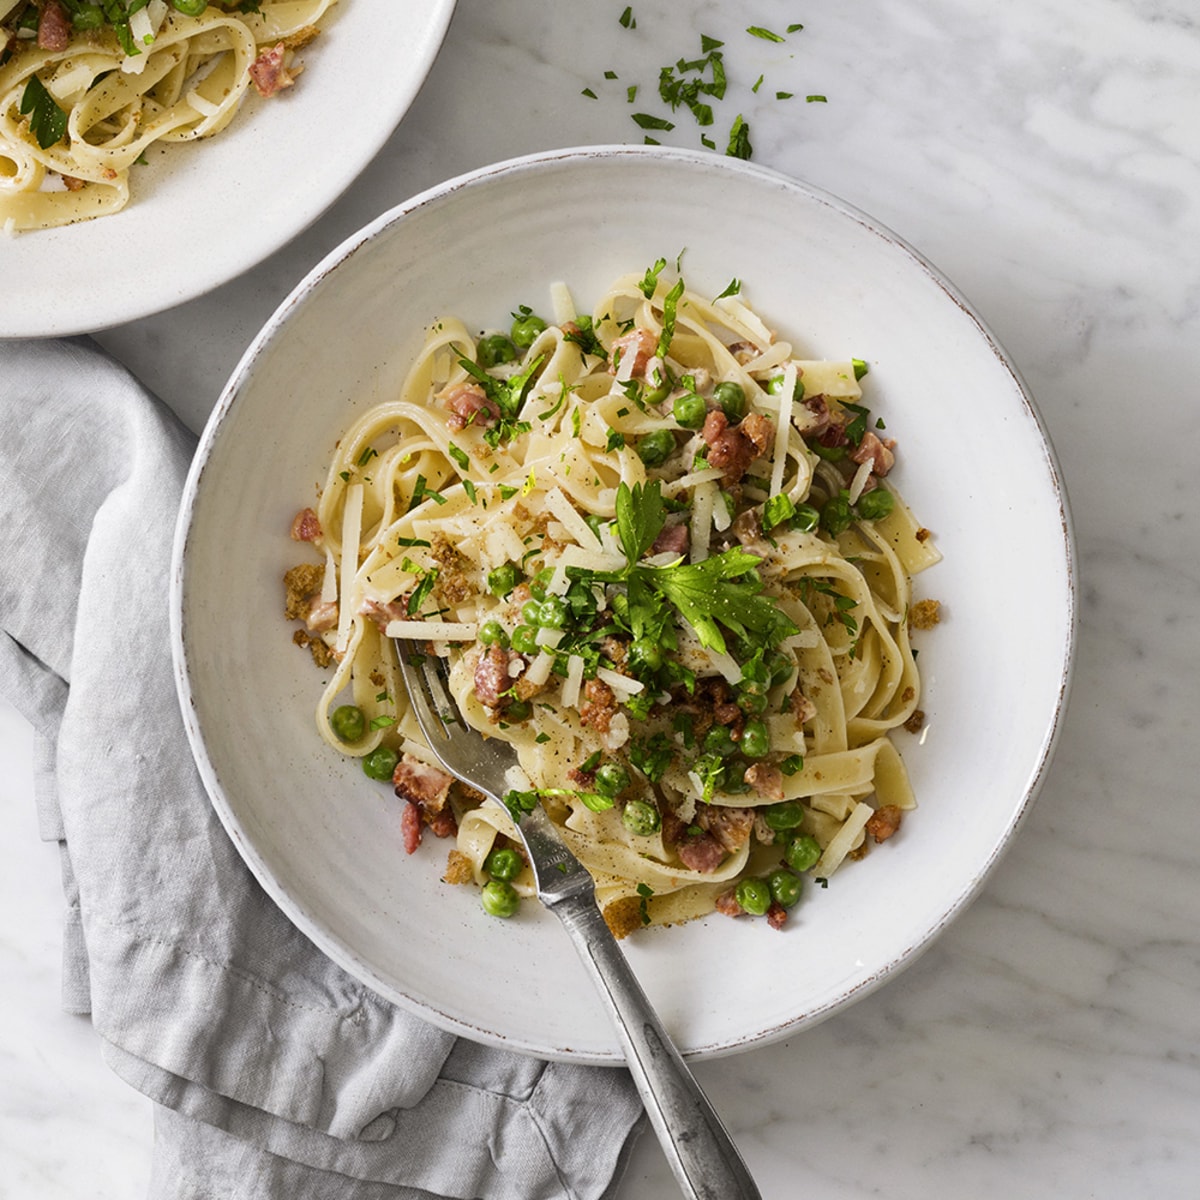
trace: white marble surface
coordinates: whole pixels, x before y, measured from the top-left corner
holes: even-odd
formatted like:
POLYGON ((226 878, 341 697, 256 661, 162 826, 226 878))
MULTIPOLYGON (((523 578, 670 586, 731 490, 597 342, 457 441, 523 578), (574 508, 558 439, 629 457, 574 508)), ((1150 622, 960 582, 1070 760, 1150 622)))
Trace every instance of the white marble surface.
MULTIPOLYGON (((1200 701, 1200 487, 1191 460, 1200 426, 1200 16, 1191 0, 1013 0, 992 6, 951 0, 759 0, 751 7, 724 1, 634 4, 636 31, 620 27, 621 0, 549 5, 527 0, 461 0, 448 39, 418 102, 376 162, 319 223, 259 269, 206 298, 99 338, 194 426, 200 426, 250 335, 315 260, 378 211, 445 177, 517 153, 570 144, 640 141, 623 88, 640 84, 639 109, 651 110, 658 67, 697 52, 700 32, 723 39, 732 86, 714 127, 721 146, 737 112, 750 119, 756 160, 825 187, 888 223, 958 284, 1013 357, 1035 393, 1062 463, 1073 503, 1081 569, 1081 631, 1074 696, 1056 760, 1031 819, 973 907, 902 977, 821 1026, 784 1045, 698 1067, 771 1200, 960 1197, 1194 1197, 1200 1193, 1200 825, 1191 756, 1200 701), (798 21, 806 27, 776 45, 745 34, 751 22, 779 31, 798 21)), ((106 1072, 85 1022, 58 1012, 58 884, 55 851, 36 842, 28 732, 10 709, 0 708, 2 856, 0 926, 4 1018, 0 1035, 0 1197, 142 1197, 151 1140, 149 1105, 106 1072)), ((657 1200, 678 1194, 650 1136, 637 1148, 619 1200, 657 1200)), ((697 147, 700 131, 683 115, 666 141, 697 147)), ((1037 604, 1037 579, 1011 579, 1014 604, 1037 604)))

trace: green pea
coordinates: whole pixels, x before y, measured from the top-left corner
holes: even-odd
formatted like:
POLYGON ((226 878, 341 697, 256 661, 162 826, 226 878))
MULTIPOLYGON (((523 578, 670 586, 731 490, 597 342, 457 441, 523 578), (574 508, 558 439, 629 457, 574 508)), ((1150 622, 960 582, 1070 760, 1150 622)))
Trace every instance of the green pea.
POLYGON ((845 494, 840 494, 829 499, 822 507, 820 520, 822 528, 835 537, 849 528, 853 521, 853 512, 845 494))
POLYGON ((518 699, 510 702, 503 710, 503 718, 506 722, 519 723, 528 720, 532 713, 532 704, 527 700, 518 699))
POLYGON ((539 613, 539 623, 543 628, 552 629, 563 629, 568 622, 570 614, 567 604, 560 596, 550 596, 541 602, 539 613))
POLYGON ((644 637, 636 639, 630 646, 628 653, 628 662, 636 674, 640 675, 645 672, 654 672, 661 668, 663 661, 663 654, 661 646, 656 640, 644 637))
POLYGON ((713 393, 713 398, 719 405, 726 416, 731 420, 740 420, 745 416, 747 407, 745 393, 741 385, 732 381, 726 381, 717 385, 713 393))
POLYGON ((399 754, 393 749, 386 746, 380 746, 366 755, 362 758, 362 769, 367 776, 373 779, 381 781, 391 781, 397 764, 399 760, 399 754))
POLYGON ((358 741, 363 737, 366 730, 366 720, 362 709, 353 705, 343 705, 336 708, 330 716, 330 724, 336 736, 343 742, 350 743, 358 741))
POLYGON ((761 879, 742 879, 735 888, 735 899, 743 910, 752 915, 764 915, 769 909, 772 898, 770 888, 767 882, 761 879))
POLYGON ((885 518, 894 510, 894 498, 892 493, 884 488, 878 487, 861 495, 855 507, 859 517, 866 520, 875 520, 885 518))
POLYGON ((814 532, 818 527, 820 514, 816 508, 806 503, 802 503, 795 506, 795 510, 791 519, 791 527, 797 530, 808 533, 814 532))
POLYGON ((737 695, 736 702, 741 710, 749 715, 756 716, 761 715, 766 709, 769 703, 769 697, 765 692, 756 686, 739 690, 737 695))
POLYGON ((606 797, 615 797, 628 786, 630 780, 628 771, 622 764, 615 762, 606 762, 597 768, 595 774, 595 788, 602 795, 606 797))
POLYGON ((524 308, 516 315, 511 328, 511 337, 512 341, 518 349, 528 349, 540 333, 546 329, 546 321, 524 308))
POLYGON ((183 15, 191 17, 199 17, 204 13, 208 5, 208 0, 172 0, 173 7, 183 15))
POLYGON ((778 868, 769 875, 767 881, 771 896, 774 901, 786 909, 792 907, 800 900, 803 888, 803 880, 801 876, 783 868, 778 868))
POLYGON ((538 599, 530 599, 523 604, 521 611, 522 617, 525 623, 536 628, 541 626, 542 602, 538 599))
POLYGON ((661 429, 650 432, 640 439, 637 448, 638 455, 646 466, 653 467, 662 465, 675 451, 676 445, 673 433, 667 429, 661 429))
POLYGON ((484 868, 493 879, 507 882, 515 878, 523 868, 524 862, 520 854, 512 848, 498 848, 491 851, 484 861, 484 868))
POLYGON ((714 725, 706 732, 703 743, 703 748, 706 753, 726 757, 732 754, 737 748, 729 728, 723 725, 714 725))
POLYGON ((592 513, 588 513, 585 517, 585 522, 599 540, 601 534, 601 529, 609 522, 598 514, 592 513))
POLYGON ((656 806, 646 800, 634 799, 626 804, 622 814, 622 822, 628 830, 638 836, 650 836, 661 827, 661 816, 656 806))
POLYGON ((507 596, 515 587, 518 581, 519 573, 514 563, 507 562, 489 572, 487 578, 488 589, 494 594, 500 597, 507 596))
POLYGON ((536 654, 539 649, 537 641, 537 631, 533 626, 526 624, 520 624, 513 629, 510 637, 512 649, 521 654, 525 655, 536 654))
POLYGON ((741 752, 748 758, 761 758, 770 752, 770 737, 768 728, 765 722, 756 718, 746 722, 743 728, 740 744, 741 752))
POLYGON ((486 368, 505 363, 513 362, 517 357, 515 345, 508 337, 502 334, 494 334, 483 338, 477 343, 477 360, 480 366, 486 368))
POLYGON ((478 630, 477 639, 482 645, 496 645, 505 646, 508 642, 508 637, 502 625, 494 619, 490 619, 482 624, 478 630))
POLYGON ((803 806, 796 800, 780 802, 766 807, 760 810, 765 822, 770 829, 777 831, 786 831, 796 827, 802 823, 804 816, 803 806))
POLYGON ((509 881, 493 878, 483 885, 481 892, 481 902, 485 912, 494 917, 505 918, 512 917, 518 910, 520 898, 509 881))
POLYGON ((785 860, 790 867, 797 871, 806 871, 816 864, 821 855, 821 847, 815 838, 806 834, 798 834, 791 838, 786 845, 784 853, 785 860))
POLYGON ((694 393, 686 393, 675 398, 673 405, 673 416, 677 423, 686 429, 698 429, 702 427, 705 421, 707 410, 704 399, 694 393))

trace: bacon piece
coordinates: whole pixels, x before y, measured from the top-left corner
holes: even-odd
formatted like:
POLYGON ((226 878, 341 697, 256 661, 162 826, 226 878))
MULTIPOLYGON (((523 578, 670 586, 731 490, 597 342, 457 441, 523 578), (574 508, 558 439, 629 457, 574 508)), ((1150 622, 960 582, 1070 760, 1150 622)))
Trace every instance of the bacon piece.
POLYGON ((748 767, 744 773, 743 779, 758 794, 774 801, 780 801, 784 799, 782 770, 774 764, 756 763, 748 767))
POLYGON ((651 548, 651 553, 655 554, 669 552, 675 554, 682 554, 686 552, 689 542, 689 533, 688 526, 684 524, 669 524, 664 526, 656 538, 651 548))
POLYGON ((750 464, 765 451, 770 442, 773 423, 761 414, 751 413, 737 426, 731 426, 723 411, 715 409, 708 413, 701 431, 702 438, 709 448, 707 458, 709 466, 722 470, 726 483, 735 484, 740 481, 750 464))
POLYGON ((470 426, 486 429, 494 427, 500 419, 501 412, 498 404, 486 395, 481 385, 474 383, 462 383, 446 391, 441 398, 450 415, 446 423, 451 430, 460 431, 470 426))
POLYGON ((795 410, 794 421, 803 433, 815 436, 823 433, 829 428, 832 421, 832 413, 826 398, 822 392, 803 398, 801 409, 795 410))
POLYGON ((454 777, 405 752, 397 764, 392 781, 396 795, 400 798, 415 804, 426 814, 438 813, 443 809, 454 777))
POLYGON ((46 0, 42 7, 39 19, 37 33, 37 45, 39 49, 54 51, 63 51, 69 46, 72 30, 71 18, 59 0, 46 0))
POLYGON ((401 816, 401 828, 404 848, 407 854, 413 854, 421 844, 422 830, 421 810, 416 803, 409 801, 404 806, 401 816))
POLYGON ((865 828, 867 834, 875 839, 875 843, 881 843, 895 834, 900 828, 903 814, 901 809, 895 805, 884 805, 877 809, 867 821, 865 828))
POLYGON ((453 837, 457 836, 458 828, 456 819, 452 810, 447 806, 433 814, 423 810, 423 815, 433 834, 440 838, 453 837))
POLYGON ((322 538, 323 532, 319 519, 315 511, 310 507, 306 507, 296 514, 291 526, 290 535, 293 540, 308 542, 317 542, 322 538))
POLYGON ((696 824, 714 837, 724 850, 732 853, 746 844, 752 832, 756 815, 755 809, 747 807, 737 807, 699 803, 696 808, 696 824))
POLYGON ((727 348, 730 353, 739 364, 743 366, 755 358, 759 357, 760 351, 754 343, 746 340, 740 340, 729 344, 727 348))
POLYGON ((313 601, 305 622, 306 628, 311 633, 321 633, 326 632, 336 627, 339 621, 339 610, 336 602, 321 602, 317 596, 313 601))
POLYGON ((885 476, 894 464, 895 458, 893 451, 896 444, 894 439, 881 440, 876 434, 868 430, 864 434, 860 443, 850 456, 853 461, 860 464, 871 462, 873 475, 880 477, 885 476))
POLYGON ((503 704, 503 694, 511 685, 511 678, 509 674, 509 652, 497 645, 492 645, 476 664, 473 675, 475 695, 484 706, 494 710, 503 704))
POLYGON ((676 847, 681 862, 690 869, 700 873, 711 873, 719 867, 726 855, 725 849, 717 839, 710 834, 706 833, 697 836, 690 836, 676 847))
POLYGON ((647 329, 637 328, 615 339, 612 344, 609 363, 609 372, 615 375, 619 372, 623 378, 642 378, 650 360, 655 354, 658 338, 653 332, 647 329))
POLYGON ((781 930, 786 922, 788 914, 788 910, 781 904, 777 901, 772 901, 766 914, 768 923, 772 929, 781 930))
POLYGON ((600 679, 591 679, 586 681, 583 688, 584 701, 579 710, 581 723, 604 735, 609 731, 612 719, 617 709, 614 693, 610 687, 600 679))
POLYGON ((295 76, 285 65, 284 60, 287 49, 281 40, 273 47, 262 52, 247 69, 252 82, 261 97, 269 98, 275 95, 281 90, 294 84, 295 76))
POLYGON ((714 903, 714 909, 721 914, 732 917, 737 917, 745 915, 745 911, 738 902, 736 898, 736 891, 733 887, 718 895, 714 903))

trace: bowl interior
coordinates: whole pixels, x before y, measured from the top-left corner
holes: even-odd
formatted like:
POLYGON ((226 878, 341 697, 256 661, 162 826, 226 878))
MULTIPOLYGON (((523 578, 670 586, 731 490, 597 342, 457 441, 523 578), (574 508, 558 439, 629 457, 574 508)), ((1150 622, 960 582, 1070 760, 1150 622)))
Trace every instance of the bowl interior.
POLYGON ((546 309, 550 282, 566 281, 583 311, 616 276, 680 254, 689 286, 716 296, 735 275, 756 310, 809 357, 868 359, 867 401, 900 444, 895 482, 942 549, 945 561, 917 579, 917 594, 942 601, 943 624, 918 638, 927 720, 921 736, 897 734, 920 804, 898 836, 809 893, 784 932, 720 916, 627 939, 623 948, 683 1051, 698 1056, 730 1052, 796 1031, 871 988, 916 954, 974 894, 1032 800, 1051 749, 1068 679, 1075 620, 1069 526, 1054 461, 1026 393, 991 336, 945 282, 894 236, 835 199, 750 165, 691 153, 612 148, 552 153, 495 167, 430 192, 378 221, 313 272, 252 346, 221 401, 202 443, 181 519, 175 578, 179 673, 189 734, 216 807, 250 866, 286 913, 332 957, 383 995, 473 1038, 547 1055, 607 1063, 621 1060, 604 1013, 554 918, 533 906, 511 923, 487 918, 471 891, 443 884, 444 842, 410 858, 402 850, 397 803, 317 738, 312 717, 324 675, 294 646, 282 614, 282 572, 302 557, 287 536, 292 515, 313 500, 335 440, 360 410, 392 394, 434 318, 458 314, 470 328, 498 327, 520 303, 546 309))

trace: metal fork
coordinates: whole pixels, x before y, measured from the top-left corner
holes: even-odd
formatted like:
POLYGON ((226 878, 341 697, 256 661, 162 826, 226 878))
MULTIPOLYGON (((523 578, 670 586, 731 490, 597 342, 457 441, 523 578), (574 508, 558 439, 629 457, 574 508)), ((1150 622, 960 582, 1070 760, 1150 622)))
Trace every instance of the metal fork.
MULTIPOLYGON (((606 1006, 624 1050, 628 1066, 669 1163, 685 1195, 696 1200, 761 1200, 761 1195, 724 1125, 669 1037, 597 907, 592 877, 567 846, 540 804, 522 816, 517 826, 534 872, 539 899, 560 919, 606 1006)), ((398 639, 395 643, 406 688, 416 717, 435 755, 450 774, 499 803, 505 771, 518 761, 514 749, 500 738, 485 738, 462 720, 447 685, 441 660, 425 653, 420 644, 398 639)))

